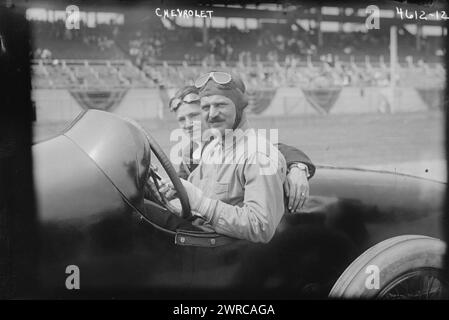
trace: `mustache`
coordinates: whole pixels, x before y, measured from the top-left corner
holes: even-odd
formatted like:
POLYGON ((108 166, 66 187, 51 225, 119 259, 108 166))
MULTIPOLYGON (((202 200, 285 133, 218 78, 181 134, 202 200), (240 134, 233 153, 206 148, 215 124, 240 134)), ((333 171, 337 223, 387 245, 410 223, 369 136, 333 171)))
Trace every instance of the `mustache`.
POLYGON ((222 122, 225 120, 220 117, 213 117, 215 118, 210 118, 208 119, 208 123, 211 123, 222 122))

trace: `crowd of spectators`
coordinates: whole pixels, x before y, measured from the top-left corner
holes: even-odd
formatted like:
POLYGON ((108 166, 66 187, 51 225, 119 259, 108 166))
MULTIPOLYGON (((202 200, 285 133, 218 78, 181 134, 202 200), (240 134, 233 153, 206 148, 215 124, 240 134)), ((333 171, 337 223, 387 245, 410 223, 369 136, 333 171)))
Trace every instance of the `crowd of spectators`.
POLYGON ((119 34, 119 26, 114 24, 99 24, 94 28, 87 27, 83 21, 79 21, 79 28, 70 29, 66 27, 65 22, 61 20, 52 22, 44 21, 32 21, 32 28, 34 44, 33 58, 49 59, 53 58, 62 59, 78 59, 82 58, 95 59, 123 59, 125 56, 116 45, 116 40, 119 34))
MULTIPOLYGON (((170 29, 157 18, 135 27, 111 24, 99 24, 94 28, 89 28, 80 21, 80 29, 67 29, 63 20, 53 22, 33 21, 32 27, 35 41, 33 55, 36 59, 51 60, 76 59, 102 59, 106 60, 127 59, 146 72, 150 80, 157 84, 174 87, 191 82, 196 75, 211 68, 230 69, 241 74, 251 88, 290 86, 313 87, 340 86, 385 86, 390 83, 389 70, 385 63, 379 60, 379 56, 388 53, 389 36, 384 29, 367 33, 361 32, 345 32, 323 33, 322 46, 318 46, 316 30, 312 28, 306 32, 300 25, 294 24, 261 25, 258 29, 242 30, 233 25, 228 28, 210 28, 205 42, 202 28, 182 27, 174 25, 170 29), (375 64, 368 61, 354 63, 364 60, 366 55, 378 56, 375 64)), ((417 63, 406 61, 404 56, 399 58, 405 64, 394 81, 401 85, 442 84, 445 70, 440 67, 431 67, 422 60, 417 63)), ((404 29, 399 29, 399 51, 414 54, 415 38, 404 29)), ((423 39, 423 54, 432 57, 445 54, 440 42, 429 39, 423 39)))
MULTIPOLYGON (((259 62, 250 64, 240 61, 235 64, 227 64, 223 62, 212 66, 205 62, 200 65, 189 65, 185 63, 181 65, 170 64, 166 62, 156 65, 145 65, 142 71, 128 63, 122 63, 120 68, 107 62, 103 64, 89 64, 86 60, 84 65, 68 65, 63 61, 55 60, 51 63, 35 65, 34 69, 37 86, 52 87, 60 85, 73 87, 106 86, 131 86, 148 87, 161 86, 169 88, 176 88, 193 82, 198 75, 211 69, 222 70, 229 70, 240 75, 247 85, 248 90, 285 87, 320 88, 342 87, 346 86, 365 87, 385 87, 391 84, 389 67, 383 63, 363 63, 332 61, 329 56, 323 56, 321 62, 302 61, 290 55, 283 63, 259 62)), ((397 75, 394 80, 397 86, 410 87, 444 87, 445 71, 441 64, 429 65, 421 60, 416 63, 409 61, 399 66, 397 75)))
MULTIPOLYGON (((179 87, 187 83, 192 83, 198 75, 211 69, 220 70, 229 70, 240 75, 247 85, 249 90, 265 88, 291 87, 318 88, 341 87, 345 86, 368 87, 385 87, 391 84, 389 67, 384 62, 369 63, 333 61, 327 56, 323 56, 321 62, 302 61, 289 55, 284 62, 258 62, 246 65, 242 60, 234 64, 227 64, 223 62, 212 66, 204 62, 200 65, 194 66, 185 64, 179 65, 173 65, 166 63, 160 65, 146 66, 144 69, 148 77, 158 84, 168 87, 179 87)), ((397 86, 410 87, 444 87, 445 71, 441 64, 429 65, 421 60, 416 63, 404 63, 398 66, 398 71, 394 81, 397 86)))
POLYGON ((153 63, 162 57, 162 49, 165 44, 165 39, 158 34, 153 35, 145 38, 141 36, 141 31, 137 31, 135 35, 128 43, 129 47, 129 54, 134 60, 136 64, 140 66, 144 64, 151 64, 153 63))
MULTIPOLYGON (((183 27, 173 24, 173 28, 168 28, 158 19, 152 19, 137 27, 114 24, 99 24, 94 28, 89 28, 80 20, 80 29, 67 29, 63 20, 53 22, 33 21, 33 30, 36 42, 35 47, 40 49, 35 56, 39 57, 45 49, 51 52, 54 58, 70 58, 70 54, 77 55, 89 54, 90 59, 93 52, 100 58, 129 57, 139 66, 160 61, 184 61, 194 63, 204 60, 223 61, 227 62, 239 60, 242 55, 248 55, 255 61, 281 62, 288 56, 303 58, 309 56, 316 60, 320 55, 327 54, 339 55, 343 59, 349 60, 349 56, 379 55, 388 53, 389 48, 389 32, 387 28, 368 32, 355 31, 351 32, 322 32, 321 47, 318 40, 317 30, 309 26, 308 30, 297 24, 261 24, 261 28, 243 30, 231 25, 229 28, 209 28, 206 41, 203 40, 203 32, 202 28, 183 27), (76 50, 63 50, 74 44, 78 46, 76 50)), ((429 60, 443 54, 442 43, 429 38, 422 38, 422 49, 419 53, 416 49, 415 37, 405 29, 400 28, 398 40, 399 54, 406 53, 429 60)))

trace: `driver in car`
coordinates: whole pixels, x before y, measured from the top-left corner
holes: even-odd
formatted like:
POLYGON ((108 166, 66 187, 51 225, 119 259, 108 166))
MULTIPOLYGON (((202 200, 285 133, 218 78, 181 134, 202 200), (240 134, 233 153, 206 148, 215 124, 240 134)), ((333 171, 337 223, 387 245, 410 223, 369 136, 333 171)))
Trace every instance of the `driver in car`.
MULTIPOLYGON (((284 157, 275 147, 255 132, 249 125, 244 110, 248 103, 244 85, 239 77, 223 72, 211 72, 201 76, 195 81, 195 85, 199 90, 202 118, 211 131, 211 139, 204 148, 197 168, 189 175, 188 180, 181 179, 188 195, 191 208, 194 214, 201 217, 219 233, 248 241, 266 243, 270 241, 284 213, 283 184, 286 178, 287 165, 284 157), (261 148, 248 148, 245 143, 252 138, 261 148)), ((169 199, 176 195, 171 184, 165 181, 159 190, 169 199)))
MULTIPOLYGON (((179 167, 178 174, 180 178, 187 179, 189 175, 198 165, 198 153, 194 156, 194 152, 200 152, 204 144, 200 145, 202 141, 195 141, 193 131, 199 127, 202 129, 207 126, 201 123, 201 116, 200 99, 197 87, 190 85, 182 88, 176 92, 169 102, 170 111, 175 113, 179 126, 189 138, 190 142, 184 149, 182 153, 182 161, 179 167)), ((308 197, 309 191, 308 179, 312 178, 315 172, 315 167, 307 155, 302 151, 290 146, 280 143, 275 145, 286 159, 288 168, 287 178, 284 183, 284 192, 287 199, 287 205, 290 212, 297 212, 304 204, 308 197)))

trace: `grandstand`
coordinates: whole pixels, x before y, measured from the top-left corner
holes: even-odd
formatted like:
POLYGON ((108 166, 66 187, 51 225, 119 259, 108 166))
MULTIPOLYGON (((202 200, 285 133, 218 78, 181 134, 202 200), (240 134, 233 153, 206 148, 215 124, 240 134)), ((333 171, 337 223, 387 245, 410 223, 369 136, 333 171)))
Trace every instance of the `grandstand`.
MULTIPOLYGON (((293 59, 282 63, 264 63, 260 62, 246 65, 238 62, 223 62, 217 65, 212 65, 204 63, 180 64, 170 64, 165 61, 145 64, 140 68, 132 64, 131 60, 84 60, 62 59, 44 60, 33 60, 32 70, 34 75, 33 82, 33 88, 114 88, 118 87, 129 88, 155 88, 159 85, 169 88, 180 87, 186 84, 191 84, 196 76, 212 68, 226 70, 241 74, 249 89, 262 88, 289 87, 306 87, 336 85, 341 86, 385 86, 389 84, 389 67, 381 61, 373 62, 368 61, 361 63, 335 61, 332 67, 327 61, 315 62, 299 62, 293 59)), ((407 87, 435 87, 442 88, 445 80, 445 68, 439 63, 427 64, 421 60, 417 63, 403 63, 399 65, 398 76, 398 86, 407 87)))
POLYGON ((149 79, 144 72, 137 68, 128 60, 62 60, 56 59, 52 60, 33 60, 32 69, 34 75, 33 84, 33 88, 56 89, 64 88, 68 89, 79 88, 89 89, 102 88, 148 88, 155 87, 154 82, 149 79))
MULTIPOLYGON (((320 37, 315 34, 322 29, 316 27, 316 22, 319 18, 325 23, 335 23, 336 15, 316 15, 314 20, 309 18, 314 10, 290 10, 288 19, 277 19, 277 23, 269 23, 263 17, 274 16, 271 10, 241 9, 238 14, 248 18, 231 17, 236 8, 218 8, 222 13, 227 27, 213 27, 214 23, 206 29, 191 18, 193 26, 183 20, 183 25, 177 24, 181 19, 164 21, 152 13, 151 8, 146 8, 147 18, 144 25, 129 23, 126 18, 137 13, 126 13, 122 24, 114 22, 99 23, 92 27, 81 19, 79 30, 69 30, 62 19, 36 20, 36 16, 28 15, 33 24, 35 58, 56 61, 53 66, 45 62, 36 67, 36 86, 55 86, 98 86, 108 82, 113 87, 119 85, 134 85, 141 86, 152 81, 169 86, 177 86, 192 78, 192 74, 198 74, 197 68, 228 67, 244 68, 254 86, 293 85, 309 83, 308 79, 317 75, 317 69, 324 69, 322 61, 327 61, 333 70, 328 70, 344 84, 352 84, 356 79, 363 84, 382 83, 389 67, 383 62, 389 59, 389 28, 365 32, 355 23, 351 32, 321 32, 320 37), (151 76, 149 81, 142 80, 138 72, 127 63, 88 62, 86 67, 84 60, 120 60, 130 61, 151 76), (117 65, 126 65, 128 76, 123 76, 121 70, 117 70, 117 65), (254 20, 255 10, 261 18, 257 20, 257 27, 248 27, 254 20), (237 27, 237 22, 243 22, 244 26, 237 27), (83 60, 80 67, 75 59, 83 60), (168 65, 172 70, 162 70, 168 65), (373 74, 366 80, 367 74, 373 74), (54 75, 58 81, 52 81, 54 75), (377 70, 372 70, 373 64, 377 70)), ((441 78, 441 68, 435 65, 444 53, 440 36, 428 36, 418 39, 410 31, 410 25, 403 25, 399 30, 398 42, 400 59, 406 67, 411 66, 403 78, 410 82, 409 74, 418 73, 417 80, 422 79, 423 63, 432 63, 435 68, 427 67, 430 72, 430 78, 441 78), (412 58, 414 62, 406 61, 406 57, 412 58), (416 65, 419 60, 421 65, 416 65)), ((342 30, 348 23, 342 22, 355 16, 341 15, 336 30, 342 30)))
MULTIPOLYGON (((278 89, 322 90, 326 88, 350 88, 384 88, 393 85, 399 88, 442 91, 446 72, 442 62, 445 52, 443 37, 447 32, 440 21, 419 21, 412 23, 397 18, 393 7, 381 9, 382 29, 366 31, 365 22, 367 13, 362 5, 358 8, 318 7, 264 5, 243 7, 229 6, 212 6, 213 16, 211 20, 196 18, 181 18, 163 19, 154 14, 154 8, 149 6, 98 9, 85 4, 80 9, 80 26, 75 29, 68 29, 65 24, 65 3, 58 3, 49 8, 36 8, 27 4, 27 17, 31 21, 34 41, 33 58, 33 89, 38 90, 83 90, 87 92, 111 90, 146 89, 161 93, 161 89, 173 90, 191 82, 197 75, 210 69, 229 70, 241 74, 251 94, 262 96, 269 92, 273 98, 278 89), (398 64, 392 79, 390 65, 390 25, 397 25, 398 64)), ((162 105, 166 99, 165 92, 159 100, 162 105)), ((160 110, 152 114, 164 115, 160 110)))

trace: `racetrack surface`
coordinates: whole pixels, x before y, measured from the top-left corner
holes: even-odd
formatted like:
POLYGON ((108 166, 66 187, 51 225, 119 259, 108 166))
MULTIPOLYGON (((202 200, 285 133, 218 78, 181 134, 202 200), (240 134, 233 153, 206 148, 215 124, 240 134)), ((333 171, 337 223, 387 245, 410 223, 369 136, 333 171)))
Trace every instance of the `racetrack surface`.
MULTIPOLYGON (((412 113, 340 115, 316 116, 299 116, 268 118, 250 118, 250 122, 253 127, 263 129, 279 129, 279 141, 299 148, 308 154, 314 163, 337 166, 371 168, 415 175, 442 181, 446 181, 445 129, 444 114, 440 112, 416 112, 412 113)), ((139 121, 158 142, 167 154, 175 142, 169 142, 170 131, 178 127, 173 118, 164 120, 153 120, 139 121)), ((55 135, 67 125, 66 123, 42 124, 37 123, 34 127, 34 141, 39 141, 55 135)))

